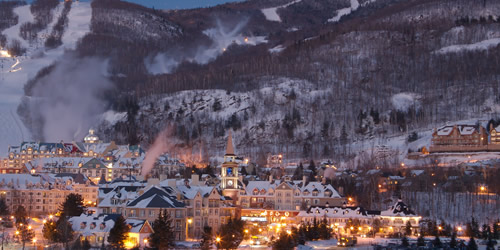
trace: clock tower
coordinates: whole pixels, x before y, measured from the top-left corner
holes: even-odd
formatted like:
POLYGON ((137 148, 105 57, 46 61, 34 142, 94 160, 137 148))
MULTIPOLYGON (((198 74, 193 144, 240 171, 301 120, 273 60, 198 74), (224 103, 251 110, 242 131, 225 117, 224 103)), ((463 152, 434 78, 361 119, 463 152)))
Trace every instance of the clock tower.
POLYGON ((238 185, 238 165, 236 162, 236 156, 234 152, 234 149, 232 141, 232 135, 230 130, 227 142, 226 152, 224 156, 224 161, 221 167, 221 184, 220 186, 222 190, 224 196, 235 197, 238 193, 239 186, 238 185))

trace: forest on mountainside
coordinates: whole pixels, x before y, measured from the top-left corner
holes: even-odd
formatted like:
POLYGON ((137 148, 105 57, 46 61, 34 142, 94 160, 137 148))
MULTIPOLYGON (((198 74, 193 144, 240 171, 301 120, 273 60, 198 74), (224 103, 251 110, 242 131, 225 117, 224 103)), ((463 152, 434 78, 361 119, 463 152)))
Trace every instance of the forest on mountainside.
MULTIPOLYGON (((250 155, 262 154, 254 151, 284 151, 283 144, 296 157, 312 158, 340 156, 349 157, 353 153, 345 146, 367 138, 397 135, 423 128, 428 129, 448 121, 498 116, 499 91, 500 47, 496 44, 483 48, 482 42, 500 37, 500 3, 495 1, 451 0, 398 0, 360 1, 362 7, 335 23, 326 22, 340 8, 349 7, 350 1, 328 1, 306 0, 278 10, 282 22, 269 22, 259 9, 277 6, 259 1, 227 4, 210 8, 176 11, 161 11, 115 0, 99 0, 92 3, 93 13, 91 30, 78 45, 77 52, 80 57, 97 56, 109 59, 108 75, 116 87, 107 93, 110 108, 116 112, 127 112, 127 118, 114 124, 101 124, 107 137, 121 142, 150 144, 163 127, 174 127, 171 139, 186 149, 205 148, 207 156, 220 149, 227 129, 235 130, 240 138, 240 146, 249 148, 250 155), (220 23, 231 24, 244 23, 239 31, 245 36, 266 36, 267 42, 253 46, 232 44, 214 59, 205 64, 183 61, 169 74, 151 74, 144 62, 157 54, 174 51, 188 59, 216 42, 204 32, 220 23), (286 101, 276 101, 276 95, 261 94, 265 88, 283 91, 286 101), (277 54, 269 51, 280 45, 285 49, 277 54), (215 109, 223 99, 232 102, 215 109), (221 97, 218 90, 227 91, 226 97, 221 97), (195 110, 194 106, 204 106, 203 110, 195 110), (230 100, 244 100, 237 104, 230 100)), ((40 77, 51 73, 48 67, 24 88, 27 95, 40 77)))

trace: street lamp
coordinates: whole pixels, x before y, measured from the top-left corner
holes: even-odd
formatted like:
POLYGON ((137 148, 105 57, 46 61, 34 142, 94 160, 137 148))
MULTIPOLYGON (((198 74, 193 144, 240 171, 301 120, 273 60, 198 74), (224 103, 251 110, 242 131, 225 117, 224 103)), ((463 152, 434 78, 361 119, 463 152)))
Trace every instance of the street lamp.
POLYGON ((192 218, 188 218, 186 222, 187 222, 186 225, 186 241, 189 237, 188 230, 189 226, 192 222, 192 218))

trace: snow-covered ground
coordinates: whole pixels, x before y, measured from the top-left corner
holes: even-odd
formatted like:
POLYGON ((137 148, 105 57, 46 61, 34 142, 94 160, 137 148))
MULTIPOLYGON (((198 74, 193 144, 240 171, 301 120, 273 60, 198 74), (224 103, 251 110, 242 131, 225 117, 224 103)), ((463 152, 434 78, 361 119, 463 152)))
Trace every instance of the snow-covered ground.
POLYGON ((295 0, 287 4, 281 6, 263 9, 260 11, 263 13, 267 20, 272 21, 280 22, 282 21, 280 17, 277 12, 277 10, 281 8, 285 8, 291 5, 301 2, 303 0, 295 0))
POLYGON ((337 10, 337 12, 336 16, 332 17, 333 18, 328 19, 328 22, 338 22, 343 16, 351 14, 351 12, 352 12, 358 9, 360 6, 359 2, 356 0, 352 0, 350 1, 351 5, 350 7, 337 10))
POLYGON ((220 55, 224 53, 228 47, 234 44, 239 45, 245 45, 254 46, 263 43, 267 43, 267 40, 265 36, 245 36, 242 31, 246 25, 248 20, 244 20, 240 22, 233 27, 226 27, 226 25, 217 20, 217 26, 213 28, 205 30, 203 33, 209 37, 210 37, 213 42, 211 46, 207 47, 203 46, 196 49, 194 55, 190 57, 186 55, 179 55, 178 51, 173 51, 161 53, 158 54, 149 60, 148 59, 144 62, 150 74, 164 74, 171 73, 178 65, 184 61, 195 62, 201 64, 205 64, 215 59, 220 55))
POLYGON ((17 114, 17 108, 24 94, 23 89, 25 84, 29 79, 34 77, 39 70, 50 65, 61 57, 66 49, 74 49, 78 40, 90 30, 91 11, 90 2, 74 2, 68 16, 69 21, 67 31, 62 37, 63 45, 55 49, 45 51, 44 45, 45 39, 50 32, 59 15, 62 8, 62 2, 54 11, 54 19, 52 24, 45 30, 39 33, 39 39, 31 43, 22 39, 19 35, 19 28, 23 23, 33 21, 33 17, 29 9, 29 5, 21 6, 14 9, 14 11, 19 17, 19 23, 1 32, 6 36, 9 41, 16 39, 20 40, 23 45, 27 50, 25 55, 15 58, 4 56, 0 56, 0 157, 6 156, 9 145, 18 145, 23 141, 31 139, 31 135, 20 119, 17 114))
POLYGON ((498 46, 500 43, 500 38, 493 38, 485 40, 476 43, 470 44, 463 44, 447 46, 435 51, 435 53, 442 54, 450 53, 454 53, 466 51, 481 50, 487 50, 494 47, 498 46))

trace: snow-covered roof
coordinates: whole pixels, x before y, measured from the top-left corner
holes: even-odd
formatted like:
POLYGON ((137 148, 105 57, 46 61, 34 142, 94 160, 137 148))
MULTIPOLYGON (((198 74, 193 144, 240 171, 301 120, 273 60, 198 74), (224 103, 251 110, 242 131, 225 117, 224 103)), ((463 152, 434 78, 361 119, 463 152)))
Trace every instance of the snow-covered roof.
POLYGON ((403 201, 399 200, 398 200, 395 205, 391 206, 388 210, 382 211, 381 212, 381 216, 400 217, 413 217, 417 216, 403 201))
MULTIPOLYGON (((88 236, 105 233, 109 233, 112 228, 114 227, 115 221, 119 218, 120 214, 111 214, 89 215, 84 213, 79 216, 71 217, 69 218, 69 222, 70 222, 74 231, 83 236, 88 236)), ((126 219, 126 223, 131 226, 130 232, 138 233, 143 226, 146 222, 146 220, 126 219)))
POLYGON ((210 194, 215 187, 209 186, 204 186, 200 185, 194 186, 178 185, 177 188, 183 195, 186 199, 194 199, 195 197, 198 193, 203 197, 210 195, 210 194))
POLYGON ((178 201, 175 196, 168 193, 162 188, 156 186, 152 186, 145 191, 142 195, 130 202, 127 206, 129 208, 181 208, 185 206, 184 203, 178 201))
POLYGON ((326 216, 328 218, 366 218, 374 216, 369 213, 361 207, 327 207, 329 208, 323 207, 311 207, 306 211, 300 211, 297 216, 300 218, 309 217, 313 217, 322 218, 326 216))
POLYGON ((478 130, 474 124, 458 124, 456 125, 448 125, 441 127, 437 129, 437 135, 440 136, 447 136, 451 134, 455 127, 457 128, 460 135, 470 135, 474 133, 474 132, 478 132, 478 130))

